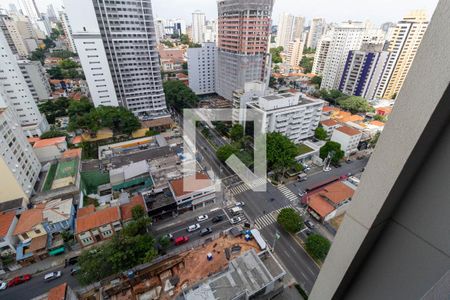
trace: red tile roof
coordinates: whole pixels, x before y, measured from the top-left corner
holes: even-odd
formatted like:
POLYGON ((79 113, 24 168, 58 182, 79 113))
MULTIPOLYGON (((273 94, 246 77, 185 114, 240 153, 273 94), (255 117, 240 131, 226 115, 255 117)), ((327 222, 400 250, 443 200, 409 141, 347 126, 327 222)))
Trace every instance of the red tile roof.
POLYGON ((49 290, 47 297, 48 300, 65 300, 66 296, 67 283, 63 283, 63 284, 57 286, 49 290))
POLYGON ((70 158, 77 157, 81 157, 81 153, 82 149, 80 148, 76 148, 74 149, 70 149, 66 150, 63 154, 63 158, 70 158))
POLYGON ((326 186, 321 192, 319 192, 320 195, 327 198, 333 202, 333 203, 338 204, 346 200, 350 199, 353 195, 355 191, 355 190, 349 187, 349 186, 342 182, 338 181, 339 182, 336 182, 326 186))
POLYGON ((136 206, 140 206, 145 210, 146 210, 145 203, 143 198, 142 195, 136 195, 131 199, 129 203, 121 205, 120 207, 122 220, 127 221, 132 219, 132 209, 136 206))
POLYGON ((350 127, 346 126, 343 126, 335 129, 345 134, 350 136, 354 136, 362 133, 360 131, 350 127))
POLYGON ((198 171, 195 175, 191 175, 181 178, 170 181, 170 184, 175 194, 175 196, 179 197, 199 190, 204 189, 213 185, 212 182, 207 174, 198 171), (185 191, 184 185, 185 181, 188 184, 185 191))
POLYGON ((9 212, 4 212, 0 213, 0 238, 2 238, 6 236, 16 215, 14 210, 9 212))
POLYGON ((322 110, 324 112, 328 112, 340 110, 338 108, 329 106, 324 106, 322 110))
POLYGON ((385 125, 386 124, 380 121, 374 120, 375 121, 371 121, 370 124, 375 126, 384 127, 385 125))
POLYGON ((339 123, 334 120, 330 119, 328 120, 326 120, 319 122, 323 125, 329 127, 335 126, 339 124, 339 123))
POLYGON ((32 252, 43 249, 45 249, 47 244, 47 234, 46 234, 39 236, 32 239, 29 248, 29 250, 32 252))
POLYGON ((58 137, 47 139, 42 139, 34 143, 33 148, 43 148, 48 146, 55 145, 62 143, 66 141, 66 137, 62 136, 64 137, 58 137))
POLYGON ((323 218, 325 217, 333 211, 335 210, 335 208, 318 194, 313 194, 315 195, 310 196, 308 206, 312 209, 323 218))
POLYGON ((32 145, 37 142, 41 140, 39 137, 30 137, 29 139, 28 137, 28 142, 32 145))
POLYGON ((78 144, 82 142, 82 136, 75 136, 72 140, 72 144, 78 144))
POLYGON ((85 207, 78 209, 77 214, 78 219, 80 217, 82 217, 91 214, 95 212, 95 206, 91 204, 85 207))
POLYGON ((21 234, 30 231, 37 225, 42 223, 43 219, 43 208, 32 208, 34 209, 25 210, 21 215, 17 224, 14 234, 15 235, 21 234))
POLYGON ((97 228, 101 226, 115 222, 120 220, 120 211, 119 207, 109 207, 84 216, 82 217, 78 217, 76 223, 76 233, 81 233, 93 229, 97 228))

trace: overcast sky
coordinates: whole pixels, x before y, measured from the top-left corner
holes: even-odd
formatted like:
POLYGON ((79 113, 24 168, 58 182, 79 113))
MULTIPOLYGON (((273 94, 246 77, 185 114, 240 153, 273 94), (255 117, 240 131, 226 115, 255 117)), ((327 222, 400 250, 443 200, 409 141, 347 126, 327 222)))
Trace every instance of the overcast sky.
MULTIPOLYGON (((399 21, 409 10, 422 9, 426 9, 430 18, 437 4, 438 0, 275 0, 273 15, 274 24, 276 24, 281 13, 286 12, 297 15, 306 17, 307 20, 317 16, 323 17, 330 21, 335 22, 349 20, 370 20, 377 24, 389 21, 399 21)), ((192 12, 197 9, 205 12, 208 18, 217 18, 217 0, 152 0, 153 5, 154 15, 163 18, 173 18, 180 17, 184 19, 190 24, 192 12)), ((35 0, 39 8, 45 12, 45 7, 52 2, 57 10, 62 4, 63 0, 35 0)), ((19 0, 0 0, 0 6, 7 7, 8 3, 17 3, 19 0)))

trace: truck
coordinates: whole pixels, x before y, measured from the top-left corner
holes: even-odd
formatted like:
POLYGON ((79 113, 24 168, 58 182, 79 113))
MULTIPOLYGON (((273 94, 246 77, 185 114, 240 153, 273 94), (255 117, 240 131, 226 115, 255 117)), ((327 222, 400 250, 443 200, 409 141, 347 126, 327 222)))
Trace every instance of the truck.
POLYGON ((236 206, 232 208, 231 207, 230 212, 234 215, 236 215, 242 212, 242 208, 238 206, 236 206))
POLYGON ((298 177, 298 181, 306 181, 307 179, 308 178, 306 173, 302 173, 297 176, 298 177))

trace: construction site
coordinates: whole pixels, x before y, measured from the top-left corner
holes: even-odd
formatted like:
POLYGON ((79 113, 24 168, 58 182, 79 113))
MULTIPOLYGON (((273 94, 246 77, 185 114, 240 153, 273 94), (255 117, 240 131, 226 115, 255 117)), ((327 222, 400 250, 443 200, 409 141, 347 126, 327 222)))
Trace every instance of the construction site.
POLYGON ((267 251, 261 251, 256 241, 249 236, 220 233, 216 235, 201 241, 187 250, 179 248, 181 252, 160 257, 151 263, 137 267, 112 278, 108 278, 89 290, 85 289, 80 295, 80 299, 90 300, 111 299, 115 300, 188 299, 198 299, 194 296, 186 297, 185 293, 195 290, 198 286, 208 284, 205 280, 211 279, 215 276, 222 276, 231 271, 236 274, 236 266, 241 258, 251 255, 251 263, 244 263, 246 269, 238 273, 247 273, 254 278, 246 280, 242 279, 239 286, 231 286, 227 291, 231 298, 234 298, 232 294, 251 294, 270 284, 272 288, 275 282, 280 282, 285 273, 281 266, 270 256, 266 255, 267 251), (267 262, 264 267, 259 255, 267 262), (253 282, 258 284, 249 284, 253 282))

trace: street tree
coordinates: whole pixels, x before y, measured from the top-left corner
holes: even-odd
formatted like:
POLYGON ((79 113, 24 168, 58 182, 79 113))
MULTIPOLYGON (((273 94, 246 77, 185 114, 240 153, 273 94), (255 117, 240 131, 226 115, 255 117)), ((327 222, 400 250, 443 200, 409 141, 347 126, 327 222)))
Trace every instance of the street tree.
POLYGON ((345 155, 344 151, 341 150, 341 144, 333 141, 327 141, 325 145, 320 148, 320 158, 324 159, 330 154, 328 153, 332 153, 331 160, 333 164, 337 164, 344 156, 345 155))
POLYGON ((280 211, 280 212, 277 218, 277 222, 283 227, 283 229, 290 233, 295 233, 301 230, 304 226, 303 220, 299 214, 292 208, 285 208, 280 211))
POLYGON ((365 113, 373 110, 373 108, 369 103, 367 100, 362 97, 357 96, 353 96, 342 100, 339 100, 338 103, 341 108, 348 110, 352 113, 365 113))
POLYGON ((326 131, 323 127, 320 126, 316 128, 315 133, 315 138, 320 139, 318 140, 322 140, 324 141, 328 139, 328 135, 326 131))
POLYGON ((316 85, 319 86, 320 86, 322 81, 322 77, 318 76, 316 76, 311 79, 311 83, 316 85))
POLYGON ((283 51, 283 47, 281 45, 280 47, 272 48, 271 47, 270 52, 272 56, 272 63, 277 64, 282 62, 281 52, 283 51))
POLYGON ((217 149, 216 154, 217 157, 220 161, 225 162, 232 154, 236 154, 240 151, 237 149, 232 145, 225 145, 217 149))
POLYGON ((243 138, 244 134, 244 129, 242 125, 240 124, 234 124, 230 131, 230 136, 232 141, 237 142, 241 140, 243 138))
POLYGON ((329 240, 320 235, 316 234, 311 234, 308 238, 306 242, 306 249, 311 256, 316 259, 323 261, 326 257, 331 246, 331 244, 329 240))
POLYGON ((40 139, 48 139, 58 137, 68 137, 68 134, 66 132, 57 130, 51 130, 44 133, 40 136, 40 139))
POLYGON ((275 132, 271 132, 273 133, 268 133, 266 138, 267 144, 267 158, 268 168, 273 171, 279 174, 284 176, 285 172, 296 164, 295 158, 299 152, 298 147, 288 138, 282 134, 275 132))
POLYGON ((163 83, 164 91, 166 98, 167 103, 175 109, 180 112, 185 108, 196 108, 198 103, 198 96, 188 87, 181 81, 176 80, 174 81, 167 81, 163 83))

